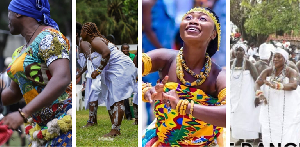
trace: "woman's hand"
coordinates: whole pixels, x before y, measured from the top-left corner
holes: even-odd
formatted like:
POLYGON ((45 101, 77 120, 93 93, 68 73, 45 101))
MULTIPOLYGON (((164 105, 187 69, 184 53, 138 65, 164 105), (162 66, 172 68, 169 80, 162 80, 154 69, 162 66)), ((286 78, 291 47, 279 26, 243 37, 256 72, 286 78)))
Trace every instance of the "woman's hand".
POLYGON ((15 130, 21 125, 25 122, 24 121, 22 117, 18 111, 11 113, 6 116, 2 119, 3 125, 7 125, 9 129, 11 129, 15 130))
POLYGON ((255 103, 255 107, 259 106, 260 102, 260 99, 259 98, 255 98, 255 102, 253 103, 255 103))
POLYGON ((265 82, 264 80, 265 85, 269 86, 274 89, 276 89, 275 85, 271 83, 270 82, 265 80, 265 82))
POLYGON ((178 95, 175 90, 172 90, 170 91, 166 93, 165 92, 164 99, 165 101, 166 99, 165 104, 169 107, 170 107, 175 110, 176 110, 176 107, 179 101, 180 100, 178 95), (167 102, 169 101, 170 103, 167 102))
POLYGON ((92 79, 96 79, 96 77, 100 74, 95 70, 94 70, 91 75, 92 79))
POLYGON ((260 96, 255 98, 255 106, 256 108, 259 104, 264 103, 265 105, 268 104, 266 97, 264 95, 260 95, 260 96))
POLYGON ((164 95, 165 95, 164 91, 164 87, 167 82, 169 77, 167 76, 166 75, 164 79, 163 79, 161 83, 159 83, 155 86, 150 89, 151 90, 146 91, 145 95, 145 99, 148 100, 149 100, 150 104, 151 102, 152 104, 153 100, 162 100, 164 95))

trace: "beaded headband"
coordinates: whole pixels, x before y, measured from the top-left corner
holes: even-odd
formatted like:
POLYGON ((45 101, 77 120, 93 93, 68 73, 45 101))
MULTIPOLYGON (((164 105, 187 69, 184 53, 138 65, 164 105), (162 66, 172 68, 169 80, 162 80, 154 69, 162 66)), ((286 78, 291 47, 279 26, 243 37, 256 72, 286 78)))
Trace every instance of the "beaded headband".
POLYGON ((218 46, 217 51, 219 51, 220 44, 221 40, 221 31, 220 27, 221 28, 220 24, 218 20, 218 17, 207 8, 200 7, 196 7, 190 10, 183 16, 182 21, 186 16, 186 15, 192 12, 201 12, 209 16, 213 21, 216 27, 216 29, 218 37, 218 46))

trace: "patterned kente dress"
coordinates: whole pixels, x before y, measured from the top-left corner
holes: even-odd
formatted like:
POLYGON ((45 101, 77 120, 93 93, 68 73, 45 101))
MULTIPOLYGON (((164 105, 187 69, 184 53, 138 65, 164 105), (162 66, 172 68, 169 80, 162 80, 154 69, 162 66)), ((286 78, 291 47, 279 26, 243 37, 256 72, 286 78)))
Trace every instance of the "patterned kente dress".
MULTIPOLYGON (((209 146, 214 144, 217 138, 223 130, 223 128, 212 125, 202 121, 193 117, 190 119, 188 115, 180 115, 174 110, 164 104, 160 101, 156 101, 154 108, 154 113, 156 117, 156 122, 155 127, 148 127, 144 136, 143 137, 143 146, 205 146, 209 146)), ((225 104, 226 102, 210 96, 205 94, 202 90, 194 88, 190 88, 180 84, 176 83, 167 83, 165 86, 164 91, 167 92, 175 89, 180 99, 186 99, 190 101, 193 100, 197 104, 208 106, 216 106, 225 104)))
MULTIPOLYGON (((51 28, 46 28, 42 31, 41 31, 31 44, 27 48, 22 51, 23 46, 16 49, 12 56, 13 62, 8 66, 7 72, 10 78, 19 85, 22 95, 28 105, 37 95, 43 91, 52 76, 48 68, 49 65, 55 60, 63 58, 69 59, 69 51, 70 47, 69 42, 63 34, 56 30, 51 28)), ((29 119, 29 123, 25 125, 25 131, 28 138, 30 138, 30 142, 29 146, 72 146, 72 121, 71 117, 72 99, 68 97, 67 93, 64 93, 49 106, 45 107, 31 115, 32 119, 29 119)))

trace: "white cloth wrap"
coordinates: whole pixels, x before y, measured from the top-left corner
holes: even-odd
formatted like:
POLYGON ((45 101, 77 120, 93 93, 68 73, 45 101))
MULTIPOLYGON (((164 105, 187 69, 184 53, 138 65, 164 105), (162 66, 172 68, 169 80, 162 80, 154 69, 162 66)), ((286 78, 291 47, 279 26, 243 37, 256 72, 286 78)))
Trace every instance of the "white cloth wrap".
MULTIPOLYGON (((261 105, 259 120, 262 126, 262 135, 263 145, 268 144, 272 141, 277 147, 279 142, 281 142, 281 136, 283 145, 287 143, 295 143, 299 146, 300 140, 300 100, 299 89, 291 91, 276 90, 268 87, 270 86, 263 85, 261 88, 268 102, 268 105, 261 105), (284 100, 284 93, 285 95, 285 103, 284 100), (269 132, 271 128, 271 133, 269 132)), ((284 83, 288 83, 289 79, 287 77, 284 79, 284 83)), ((271 77, 267 77, 268 82, 271 77)))
POLYGON ((251 75, 249 70, 245 70, 239 77, 237 76, 241 74, 241 70, 233 70, 232 73, 230 88, 230 92, 231 114, 231 118, 230 116, 231 121, 232 137, 238 139, 254 139, 258 138, 258 134, 260 131, 260 125, 258 119, 259 111, 259 107, 255 108, 254 101, 255 100, 254 81, 251 75))

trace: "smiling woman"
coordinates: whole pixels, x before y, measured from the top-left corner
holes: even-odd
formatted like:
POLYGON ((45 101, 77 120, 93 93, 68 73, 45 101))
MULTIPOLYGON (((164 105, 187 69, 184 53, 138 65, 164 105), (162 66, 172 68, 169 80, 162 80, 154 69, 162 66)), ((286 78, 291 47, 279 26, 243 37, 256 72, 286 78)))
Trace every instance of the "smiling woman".
MULTIPOLYGON (((151 84, 143 83, 143 101, 147 102, 154 103, 154 113, 156 117, 155 121, 148 127, 143 139, 143 146, 152 146, 150 145, 167 146, 175 145, 184 146, 209 146, 216 143, 216 139, 223 131, 222 127, 226 127, 226 72, 211 60, 211 58, 219 48, 221 38, 220 24, 216 15, 212 10, 202 7, 192 9, 185 14, 180 25, 180 36, 184 42, 183 47, 179 51, 163 49, 155 50, 143 54, 142 58, 143 62, 143 76, 151 72, 159 71, 160 73, 162 82, 157 84, 155 87, 151 87, 151 84)), ((222 147, 222 140, 218 140, 218 144, 222 147)))

